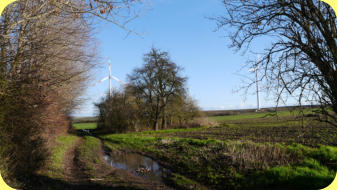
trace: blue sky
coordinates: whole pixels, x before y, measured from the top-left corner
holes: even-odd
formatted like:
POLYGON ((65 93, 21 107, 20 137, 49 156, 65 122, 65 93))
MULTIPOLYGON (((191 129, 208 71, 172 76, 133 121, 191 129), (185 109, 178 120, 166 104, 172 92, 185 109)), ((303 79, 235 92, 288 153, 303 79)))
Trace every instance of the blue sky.
MULTIPOLYGON (((200 107, 205 110, 216 109, 239 109, 256 107, 256 97, 253 93, 256 89, 251 89, 250 93, 244 98, 241 93, 233 93, 233 91, 243 84, 241 78, 237 73, 247 76, 255 76, 242 68, 247 60, 256 56, 249 53, 242 55, 229 48, 230 43, 230 39, 223 36, 227 34, 223 31, 215 31, 216 27, 216 22, 207 18, 210 17, 220 16, 225 13, 221 0, 161 0, 157 1, 152 1, 150 8, 143 12, 141 16, 127 26, 142 35, 131 34, 126 37, 127 32, 111 24, 105 23, 99 27, 96 37, 99 43, 99 55, 106 64, 92 73, 92 77, 95 82, 108 75, 108 57, 111 57, 112 69, 112 74, 125 82, 127 74, 130 74, 134 68, 139 67, 143 64, 143 55, 149 51, 151 47, 155 47, 170 53, 171 58, 175 63, 184 68, 183 74, 188 77, 187 87, 191 95, 197 102, 200 107)), ((108 89, 108 80, 95 86, 89 86, 83 97, 85 100, 82 106, 78 109, 74 115, 79 116, 92 116, 97 114, 93 104, 99 101, 101 97, 108 89)), ((255 52, 262 50, 269 42, 260 38, 251 48, 255 52)), ((268 107, 275 104, 271 100, 267 101, 266 93, 261 95, 261 101, 262 107, 268 107)), ((113 80, 113 87, 119 87, 118 83, 113 80)))

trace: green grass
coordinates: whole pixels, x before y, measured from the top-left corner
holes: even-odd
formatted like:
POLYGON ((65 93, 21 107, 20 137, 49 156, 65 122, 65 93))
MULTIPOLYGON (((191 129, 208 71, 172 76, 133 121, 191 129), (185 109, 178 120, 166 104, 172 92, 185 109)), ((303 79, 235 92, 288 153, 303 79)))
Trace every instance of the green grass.
POLYGON ((332 182, 334 178, 336 173, 334 171, 330 170, 319 162, 312 158, 307 159, 301 164, 293 166, 285 166, 275 167, 262 172, 258 173, 255 179, 260 186, 262 186, 281 189, 281 188, 294 189, 322 189, 332 182))
MULTIPOLYGON (((242 114, 234 115, 220 116, 216 116, 208 117, 212 120, 217 122, 232 121, 234 120, 251 119, 267 118, 274 117, 280 117, 295 116, 301 114, 301 112, 297 110, 293 110, 295 111, 288 111, 270 112, 254 113, 242 114)), ((314 110, 315 109, 307 109, 303 111, 303 114, 312 114, 314 110)))
POLYGON ((57 146, 54 147, 51 152, 50 160, 50 164, 48 170, 48 176, 52 177, 53 178, 63 178, 64 176, 64 167, 63 163, 65 155, 69 148, 71 148, 74 144, 79 138, 79 137, 72 135, 65 135, 63 136, 58 136, 56 139, 57 146))
POLYGON ((128 147, 136 149, 146 149, 146 147, 151 145, 154 142, 160 138, 146 135, 128 134, 116 134, 114 135, 104 135, 100 137, 107 141, 106 142, 105 145, 106 145, 111 149, 119 148, 128 147))
POLYGON ((87 123, 85 122, 93 123, 98 121, 98 118, 96 117, 73 117, 72 119, 73 123, 87 123))
POLYGON ((76 130, 85 129, 96 129, 97 127, 97 123, 74 123, 72 124, 73 128, 75 128, 76 130))
POLYGON ((133 134, 146 134, 150 135, 153 134, 151 135, 158 134, 167 134, 171 133, 188 132, 199 131, 205 129, 209 127, 203 126, 199 127, 193 128, 188 128, 174 129, 170 129, 154 131, 154 130, 149 131, 145 131, 136 133, 133 134))
POLYGON ((206 188, 202 186, 197 182, 193 180, 189 179, 184 176, 174 173, 172 173, 170 179, 174 185, 180 187, 182 189, 200 190, 202 190, 206 189, 206 188))

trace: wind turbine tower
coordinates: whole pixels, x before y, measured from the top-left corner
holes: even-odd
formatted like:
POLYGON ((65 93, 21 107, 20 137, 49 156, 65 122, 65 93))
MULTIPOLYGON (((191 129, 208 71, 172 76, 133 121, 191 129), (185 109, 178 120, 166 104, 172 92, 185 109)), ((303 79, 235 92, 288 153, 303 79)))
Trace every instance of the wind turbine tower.
POLYGON ((257 101, 257 110, 260 110, 260 103, 259 90, 259 86, 258 73, 258 69, 260 61, 260 54, 258 54, 257 61, 257 66, 255 70, 256 78, 256 85, 257 101))
POLYGON ((260 93, 259 87, 259 83, 258 74, 260 59, 260 54, 258 54, 257 61, 257 66, 254 68, 249 69, 249 72, 255 72, 255 80, 256 86, 257 102, 257 111, 260 110, 260 102, 259 91, 260 93))
POLYGON ((110 56, 108 60, 109 66, 109 96, 110 98, 112 94, 111 81, 111 61, 110 56))

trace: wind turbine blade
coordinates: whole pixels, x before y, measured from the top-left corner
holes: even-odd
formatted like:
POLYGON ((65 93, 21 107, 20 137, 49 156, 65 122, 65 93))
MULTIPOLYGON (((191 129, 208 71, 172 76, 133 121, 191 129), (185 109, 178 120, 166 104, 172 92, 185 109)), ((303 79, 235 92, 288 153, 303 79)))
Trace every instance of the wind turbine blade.
POLYGON ((108 77, 106 77, 102 79, 96 83, 95 83, 94 87, 95 86, 100 83, 110 78, 108 77))
POLYGON ((114 76, 112 76, 110 77, 122 84, 125 85, 125 83, 121 80, 114 76))
POLYGON ((121 82, 121 80, 114 76, 112 76, 110 77, 119 82, 121 82))
POLYGON ((106 77, 102 79, 98 82, 102 82, 110 78, 108 77, 106 77))
POLYGON ((255 67, 253 68, 251 68, 247 71, 251 72, 255 72, 257 68, 255 67))

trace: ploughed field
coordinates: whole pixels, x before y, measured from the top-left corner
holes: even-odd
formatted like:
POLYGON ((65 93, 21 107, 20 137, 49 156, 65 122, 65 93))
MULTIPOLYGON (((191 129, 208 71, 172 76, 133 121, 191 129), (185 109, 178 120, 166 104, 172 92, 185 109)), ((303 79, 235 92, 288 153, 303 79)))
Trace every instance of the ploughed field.
MULTIPOLYGON (((216 121, 216 125, 184 129, 172 129, 121 134, 98 134, 94 137, 82 136, 72 138, 73 146, 66 143, 65 148, 56 147, 57 164, 55 164, 59 172, 58 179, 74 181, 79 185, 85 183, 89 185, 99 185, 101 189, 109 189, 115 187, 130 189, 231 189, 321 189, 329 185, 334 179, 337 169, 337 127, 318 121, 309 108, 303 112, 286 110, 278 112, 248 113, 220 116, 210 116, 207 120, 216 121), (77 166, 73 172, 62 174, 62 167, 71 167, 72 164, 77 166), (73 157, 74 163, 67 161, 72 151, 75 155, 73 157), (72 146, 73 150, 65 151, 72 146)), ((76 129, 92 129, 94 124, 77 124, 76 129)), ((57 138, 61 142, 66 138, 57 138)), ((56 177, 48 174, 52 178, 56 177)))
POLYGON ((233 140, 242 140, 263 143, 267 142, 274 143, 283 143, 287 144, 298 143, 309 146, 316 147, 319 145, 326 145, 337 146, 337 127, 318 121, 316 117, 307 110, 303 117, 297 112, 282 111, 276 115, 273 113, 258 113, 230 116, 221 116, 209 117, 209 120, 217 121, 219 123, 214 127, 204 127, 197 130, 185 131, 178 132, 178 133, 158 134, 155 136, 167 136, 189 138, 204 139, 233 140))

